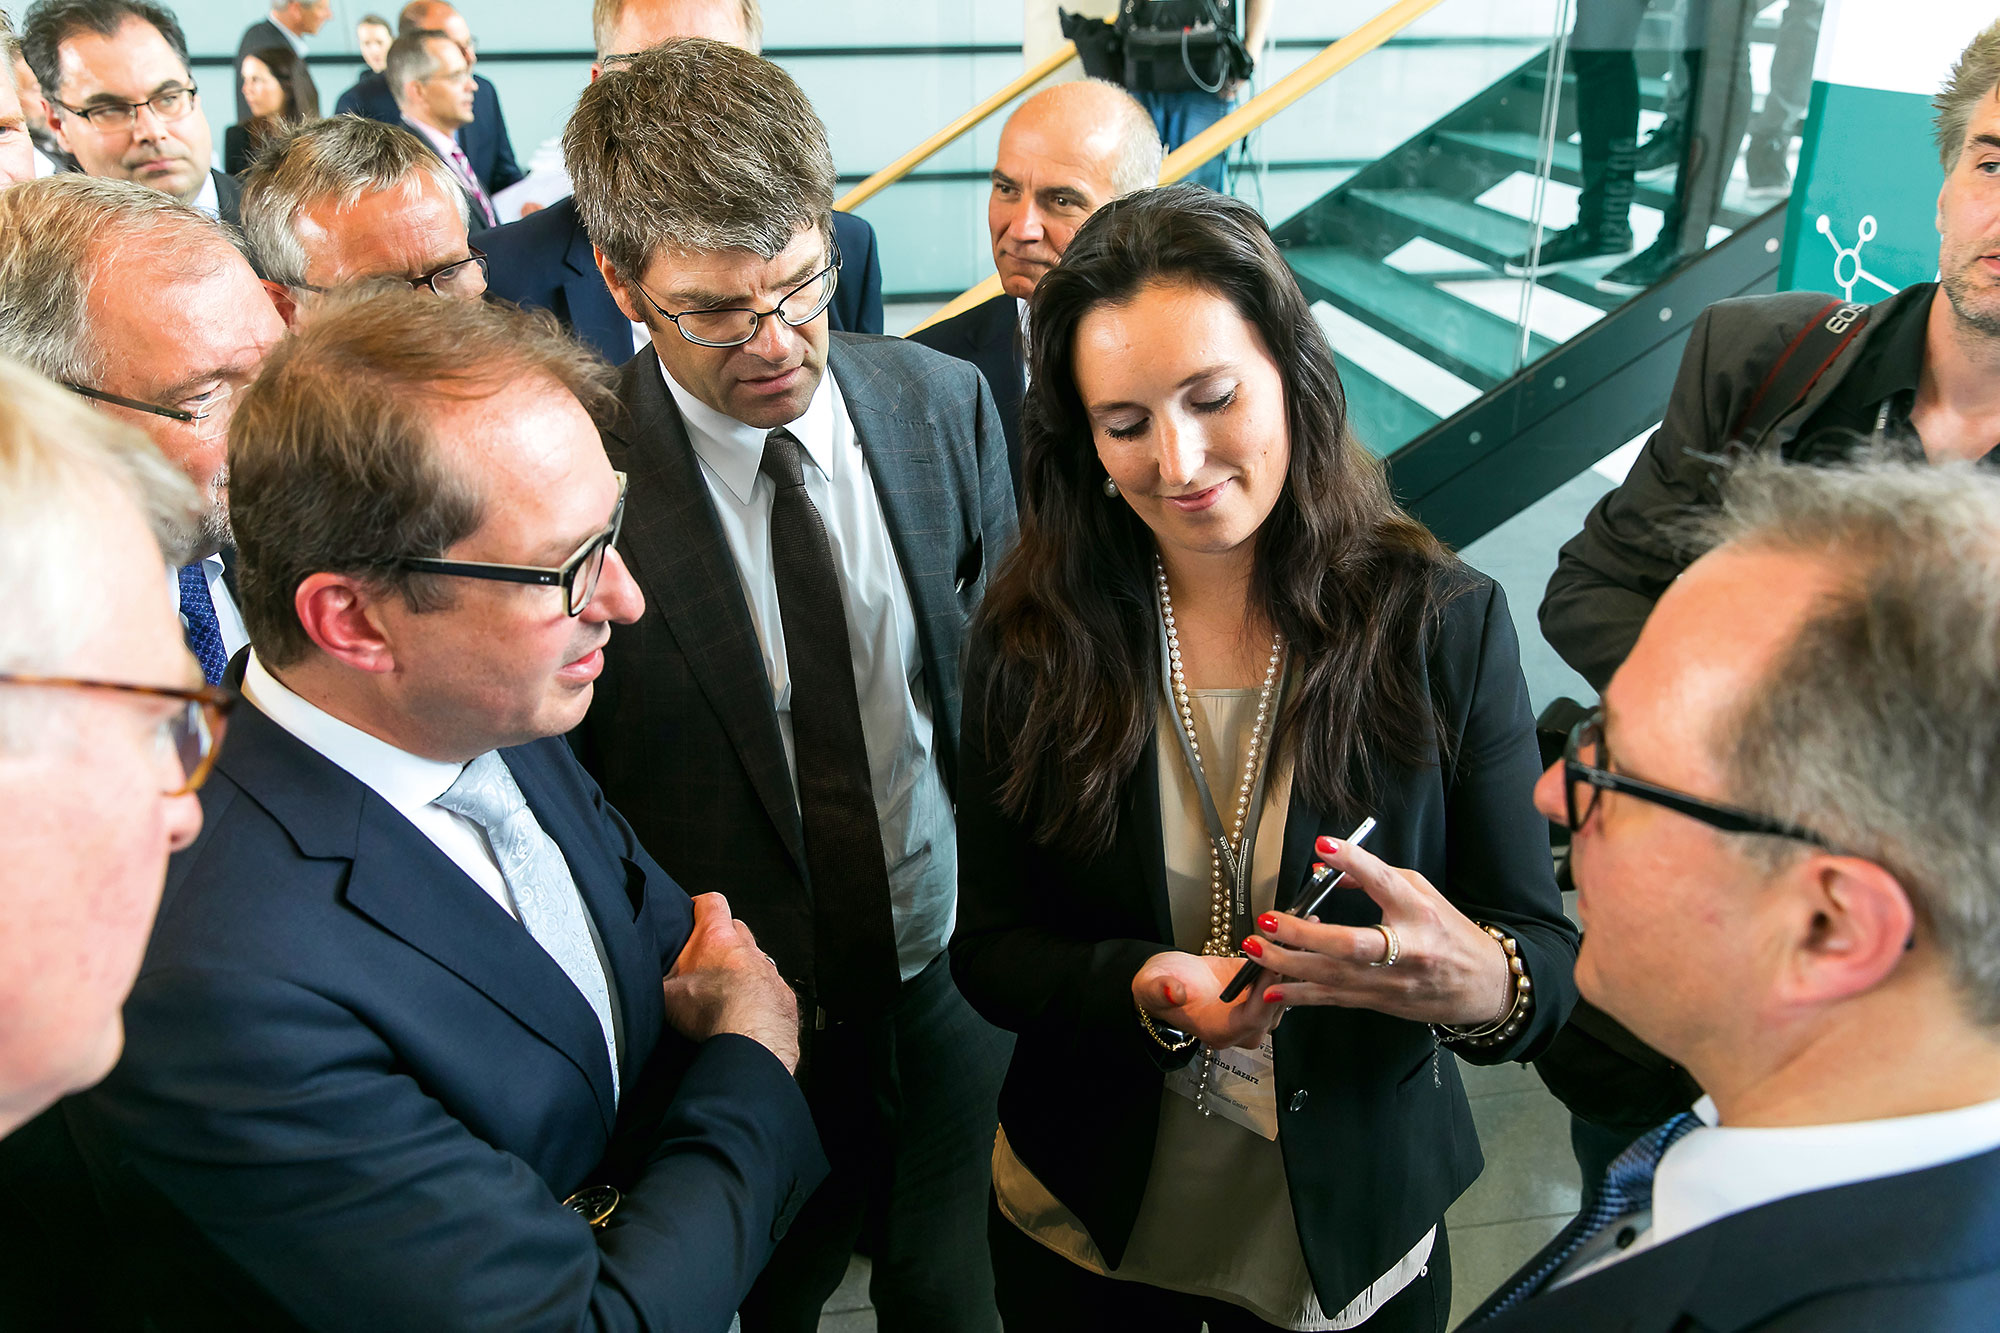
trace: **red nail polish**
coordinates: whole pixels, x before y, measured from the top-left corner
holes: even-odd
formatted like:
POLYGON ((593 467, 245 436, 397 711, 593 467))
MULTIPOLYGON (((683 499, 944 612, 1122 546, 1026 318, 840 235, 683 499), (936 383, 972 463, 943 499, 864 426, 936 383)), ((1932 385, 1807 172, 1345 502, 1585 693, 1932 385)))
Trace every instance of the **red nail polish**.
POLYGON ((1242 945, 1243 951, 1253 957, 1262 957, 1264 949, 1262 941, 1253 936, 1245 939, 1242 945))
POLYGON ((1330 837, 1322 836, 1317 839, 1316 846, 1323 853, 1329 853, 1337 849, 1337 843, 1330 837))
POLYGON ((1267 933, 1275 932, 1278 922, 1276 915, 1272 913, 1265 913, 1258 918, 1259 929, 1267 933))
POLYGON ((1275 1004, 1280 1002, 1282 998, 1281 992, 1276 988, 1269 988, 1264 994, 1264 1001, 1268 1004, 1275 1004))

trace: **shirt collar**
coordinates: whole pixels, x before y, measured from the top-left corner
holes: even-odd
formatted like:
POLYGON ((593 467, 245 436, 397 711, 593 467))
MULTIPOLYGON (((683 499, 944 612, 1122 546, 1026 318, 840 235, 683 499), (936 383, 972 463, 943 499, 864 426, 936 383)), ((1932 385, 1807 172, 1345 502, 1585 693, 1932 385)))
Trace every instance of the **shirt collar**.
POLYGON ((455 168, 454 155, 462 151, 454 137, 405 114, 402 118, 404 125, 424 138, 438 155, 455 168))
POLYGON ((381 795, 388 803, 407 818, 443 795, 462 772, 464 765, 433 760, 407 752, 336 718, 296 694, 269 672, 253 648, 246 664, 242 688, 243 696, 277 725, 381 795))
MULTIPOLYGON (((1912 298, 1896 307, 1868 338, 1850 374, 1857 402, 1871 406, 1900 393, 1914 394, 1920 384, 1925 357, 1931 301, 1912 292, 1912 298)), ((1935 297, 1938 290, 1935 284, 1925 284, 1935 297)))
POLYGON ((218 188, 214 171, 204 171, 202 188, 191 202, 192 207, 213 219, 220 219, 220 204, 218 188))
MULTIPOLYGON (((694 396, 674 379, 661 361, 661 373, 665 385, 679 407, 695 451, 742 505, 750 504, 770 428, 750 426, 720 412, 694 396)), ((820 382, 803 415, 784 426, 799 441, 808 460, 831 481, 837 480, 834 422, 838 406, 838 392, 830 366, 822 371, 820 382)))
POLYGON ((307 44, 304 36, 289 29, 274 13, 270 17, 271 25, 277 29, 286 39, 296 54, 302 57, 307 54, 307 44))
POLYGON ((2000 1147, 2000 1099, 1937 1113, 1838 1124, 1774 1128, 1721 1127, 1713 1100, 1704 1096, 1693 1109, 1704 1124, 1679 1140, 1662 1157, 1655 1177, 1651 1222, 1653 1243, 1660 1244, 1731 1215, 1800 1194, 1916 1171, 1958 1160, 2000 1147))

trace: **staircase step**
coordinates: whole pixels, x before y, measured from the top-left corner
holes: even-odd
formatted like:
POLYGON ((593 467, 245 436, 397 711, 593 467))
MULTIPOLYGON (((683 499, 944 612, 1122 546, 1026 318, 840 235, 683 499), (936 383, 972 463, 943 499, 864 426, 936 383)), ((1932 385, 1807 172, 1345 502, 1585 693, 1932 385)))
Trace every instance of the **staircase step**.
MULTIPOLYGON (((1532 241, 1533 227, 1524 219, 1475 202, 1423 189, 1355 189, 1347 197, 1414 226, 1425 238, 1500 270, 1508 260, 1525 253, 1532 241)), ((1625 299, 1600 292, 1589 282, 1559 270, 1540 277, 1540 284, 1607 311, 1625 299)))
MULTIPOLYGON (((1312 295, 1315 290, 1366 323, 1484 389, 1490 389, 1513 375, 1519 333, 1514 324, 1388 266, 1377 257, 1342 246, 1305 246, 1286 249, 1286 259, 1312 295)), ((1530 360, 1545 354, 1555 345, 1544 337, 1531 338, 1530 360)))
MULTIPOLYGON (((1668 85, 1664 78, 1642 76, 1639 81, 1639 90, 1641 107, 1656 111, 1664 111, 1668 85)), ((1547 65, 1540 65, 1521 74, 1521 84, 1538 92, 1547 85, 1547 65)), ((1567 96, 1574 96, 1575 74, 1566 70, 1563 81, 1567 96)))
MULTIPOLYGON (((1463 151, 1484 155, 1501 166, 1533 175, 1538 169, 1541 158, 1541 141, 1535 133, 1522 131, 1440 131, 1436 138, 1463 151)), ((1551 163, 1551 176, 1573 185, 1581 186, 1580 150, 1577 144, 1564 141, 1555 143, 1551 163)), ((1673 199, 1671 181, 1665 189, 1658 184, 1642 180, 1635 185, 1635 201, 1665 212, 1671 208, 1673 199)), ((1727 208, 1718 210, 1714 222, 1733 231, 1744 225, 1755 216, 1727 208)))
POLYGON ((1350 424, 1359 440, 1376 456, 1385 458, 1436 424, 1440 417, 1373 375, 1350 359, 1338 359, 1338 370, 1345 391, 1350 424))

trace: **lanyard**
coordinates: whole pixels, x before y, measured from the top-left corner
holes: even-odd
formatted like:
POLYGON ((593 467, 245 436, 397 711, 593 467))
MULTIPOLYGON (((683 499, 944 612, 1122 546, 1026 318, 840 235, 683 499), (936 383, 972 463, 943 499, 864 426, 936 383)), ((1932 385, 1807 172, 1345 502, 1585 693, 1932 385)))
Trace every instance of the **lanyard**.
MULTIPOLYGON (((1265 796, 1264 774, 1271 747, 1268 741, 1260 746, 1256 767, 1251 775, 1252 792, 1237 850, 1232 849, 1191 736, 1177 704, 1164 619, 1159 619, 1160 658, 1165 694, 1183 754, 1198 793, 1209 838, 1230 889, 1229 933, 1224 941, 1240 940, 1250 934, 1250 891, 1254 849, 1265 796)), ((1282 696, 1283 667, 1281 663, 1278 692, 1274 695, 1271 728, 1275 732, 1275 705, 1282 696)))

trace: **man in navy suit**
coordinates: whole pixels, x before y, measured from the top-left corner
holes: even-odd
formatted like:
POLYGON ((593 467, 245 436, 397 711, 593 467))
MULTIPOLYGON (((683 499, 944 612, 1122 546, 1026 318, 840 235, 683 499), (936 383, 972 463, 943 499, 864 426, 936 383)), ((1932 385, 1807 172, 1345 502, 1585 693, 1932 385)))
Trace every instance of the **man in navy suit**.
MULTIPOLYGON (((472 119, 455 134, 482 188, 491 196, 522 179, 526 173, 517 164, 494 85, 474 72, 472 119)), ((444 0, 415 0, 401 11, 398 23, 398 36, 418 31, 443 31, 458 47, 468 67, 477 65, 476 44, 463 17, 444 0)), ((354 114, 391 124, 400 123, 401 112, 386 72, 367 74, 337 98, 334 114, 354 114)))
POLYGON ((1157 184, 1163 151, 1150 114, 1128 91, 1102 80, 1087 79, 1057 84, 1025 100, 1009 118, 1001 134, 989 193, 988 222, 995 264, 1003 294, 909 335, 913 340, 977 365, 995 396, 1006 435, 1010 468, 1018 498, 1021 481, 1020 405, 1026 386, 1027 302, 1041 276, 1058 262, 1075 232, 1092 213, 1115 197, 1157 184))
MULTIPOLYGON (((589 235, 572 197, 564 199, 501 228, 475 234, 472 241, 488 255, 493 294, 529 307, 549 310, 577 336, 615 365, 624 363, 650 335, 622 314, 598 272, 589 235)), ((677 38, 704 37, 756 53, 761 40, 761 20, 755 0, 600 0, 594 11, 597 58, 591 68, 591 80, 649 47, 677 38)), ((830 311, 831 326, 838 331, 880 334, 883 330, 881 275, 874 230, 864 219, 835 211, 831 220, 843 267, 830 311)))
POLYGON ((1721 541, 1664 592, 1628 657, 1536 791, 1542 811, 1569 824, 1584 937, 1575 975, 1584 994, 1698 1079, 1709 1095, 1617 1158, 1574 1222, 1468 1321, 1479 1333, 1730 1330, 1992 1330, 2000 1303, 2000 780, 2000 479, 1962 464, 1802 468, 1762 459, 1738 469, 1710 535, 1721 541))
POLYGON ((792 1070, 798 1058, 797 1000, 719 894, 690 901, 641 846, 558 738, 585 713, 611 626, 640 616, 644 601, 616 550, 625 496, 588 413, 607 398, 599 362, 519 311, 395 291, 327 313, 283 343, 238 410, 240 580, 254 644, 230 672, 242 695, 225 757, 203 790, 207 834, 179 856, 127 1016, 128 1054, 101 1091, 69 1107, 77 1142, 131 1252, 123 1260, 160 1328, 722 1329, 826 1166, 792 1070))

